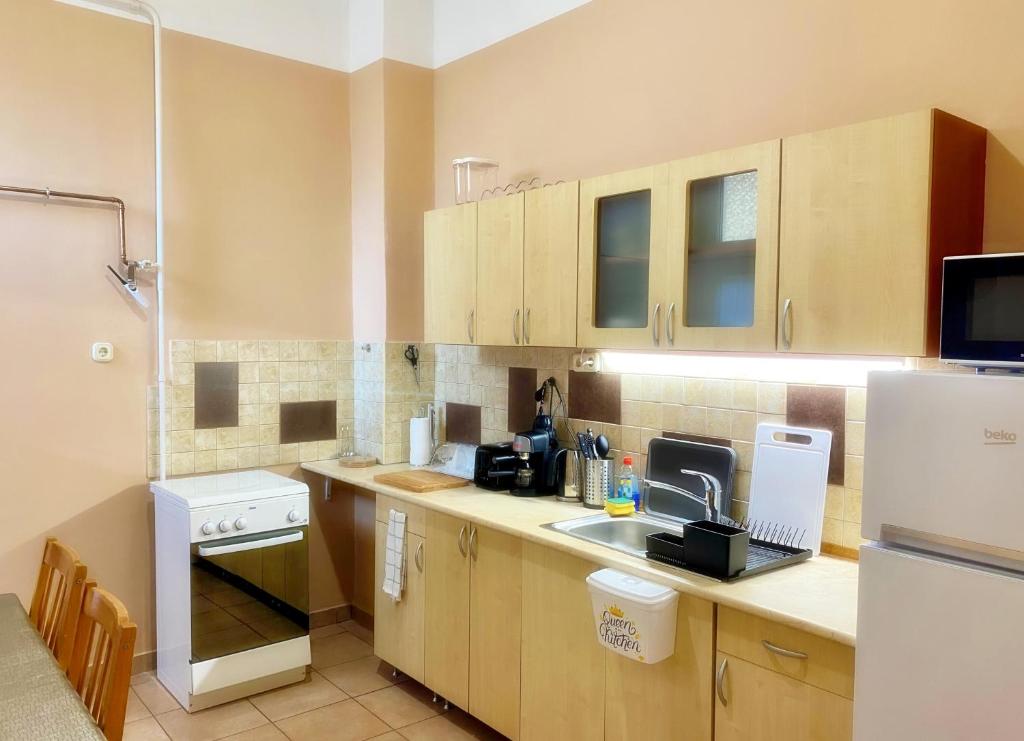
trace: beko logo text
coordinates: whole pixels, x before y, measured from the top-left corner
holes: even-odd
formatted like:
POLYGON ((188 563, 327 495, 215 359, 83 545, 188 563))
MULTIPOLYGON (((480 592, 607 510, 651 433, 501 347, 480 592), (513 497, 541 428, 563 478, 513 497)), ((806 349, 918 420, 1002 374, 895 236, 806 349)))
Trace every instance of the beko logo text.
POLYGON ((1016 444, 1017 438, 1016 433, 1001 430, 995 431, 985 428, 986 445, 1011 445, 1016 444))

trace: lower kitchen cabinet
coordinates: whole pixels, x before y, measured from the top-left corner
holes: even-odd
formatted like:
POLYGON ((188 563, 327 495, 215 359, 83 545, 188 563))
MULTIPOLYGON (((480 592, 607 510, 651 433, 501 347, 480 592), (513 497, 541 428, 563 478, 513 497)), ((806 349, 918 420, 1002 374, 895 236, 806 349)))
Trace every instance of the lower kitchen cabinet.
POLYGON ((735 657, 719 652, 717 656, 718 685, 716 689, 715 741, 843 741, 852 738, 853 701, 735 657))
MULTIPOLYGON (((682 741, 709 741, 712 737, 712 706, 714 646, 714 603, 680 594, 679 598, 674 652, 672 656, 656 664, 643 664, 611 652, 606 656, 605 721, 605 739, 672 739, 682 741)), ((591 624, 591 638, 596 641, 591 624)))
POLYGON ((407 534, 407 561, 405 565, 405 587, 400 601, 395 602, 379 588, 383 584, 387 530, 387 523, 377 521, 375 536, 375 583, 379 587, 375 591, 374 614, 374 651, 377 656, 396 667, 418 682, 424 682, 424 653, 425 541, 422 536, 411 533, 407 534))
POLYGON ((527 541, 522 544, 522 679, 520 737, 526 741, 547 741, 551 739, 588 741, 604 739, 605 673, 606 650, 596 640, 591 600, 585 579, 599 566, 563 552, 527 541))
POLYGON ((425 644, 424 649, 424 684, 435 692, 460 708, 469 709, 470 610, 470 574, 469 545, 470 525, 466 521, 431 510, 426 514, 426 541, 429 551, 425 560, 425 581, 426 591, 424 621, 425 644))
POLYGON ((519 738, 522 585, 521 538, 471 524, 468 548, 471 560, 470 579, 469 702, 468 709, 471 714, 511 739, 519 738))

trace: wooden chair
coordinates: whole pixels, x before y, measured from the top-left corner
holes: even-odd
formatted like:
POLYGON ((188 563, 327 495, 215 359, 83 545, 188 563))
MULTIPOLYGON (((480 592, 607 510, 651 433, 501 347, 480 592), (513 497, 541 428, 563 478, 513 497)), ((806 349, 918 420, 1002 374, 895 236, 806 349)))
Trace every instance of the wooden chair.
POLYGON ((61 668, 66 671, 70 662, 74 641, 74 636, 83 599, 87 568, 79 560, 78 555, 74 550, 51 537, 47 539, 29 614, 32 622, 56 658, 61 668))
POLYGON ((124 606, 114 595, 97 587, 95 581, 87 582, 68 673, 69 679, 108 741, 120 741, 123 732, 137 626, 131 622, 124 606))

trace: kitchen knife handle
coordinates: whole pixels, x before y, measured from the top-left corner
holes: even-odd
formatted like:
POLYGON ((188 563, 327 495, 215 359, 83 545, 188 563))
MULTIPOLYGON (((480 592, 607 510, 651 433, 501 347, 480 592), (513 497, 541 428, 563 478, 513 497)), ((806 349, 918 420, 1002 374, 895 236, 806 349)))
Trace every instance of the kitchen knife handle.
POLYGON ((467 556, 466 543, 465 538, 467 525, 463 525, 459 533, 458 540, 458 544, 459 550, 462 556, 465 557, 467 556))
POLYGON ((783 304, 783 310, 780 325, 780 331, 783 349, 787 350, 791 349, 792 343, 792 327, 791 323, 792 305, 792 299, 786 298, 783 304))
POLYGON ((419 572, 423 573, 423 563, 424 543, 421 541, 418 545, 414 555, 414 562, 419 572))
POLYGON ((652 327, 652 336, 653 344, 656 346, 660 344, 659 324, 661 305, 660 302, 655 304, 652 313, 652 319, 651 323, 652 327))
POLYGON ((762 645, 771 652, 784 657, 804 660, 808 659, 808 654, 798 651, 783 648, 772 643, 767 640, 762 640, 762 645))
POLYGON ((724 689, 725 676, 727 668, 727 659, 723 658, 721 663, 716 673, 716 693, 723 707, 727 706, 728 702, 725 696, 724 689))

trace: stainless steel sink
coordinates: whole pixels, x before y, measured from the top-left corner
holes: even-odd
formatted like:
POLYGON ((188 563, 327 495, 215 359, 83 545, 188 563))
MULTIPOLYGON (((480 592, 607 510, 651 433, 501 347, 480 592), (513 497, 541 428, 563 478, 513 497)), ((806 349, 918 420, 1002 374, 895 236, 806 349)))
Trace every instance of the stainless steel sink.
POLYGON ((671 532, 682 536, 683 532, 682 527, 642 514, 638 514, 627 517, 612 517, 607 514, 599 514, 590 517, 586 517, 546 524, 545 528, 566 534, 579 539, 606 546, 615 550, 642 558, 646 556, 646 535, 657 532, 671 532))

